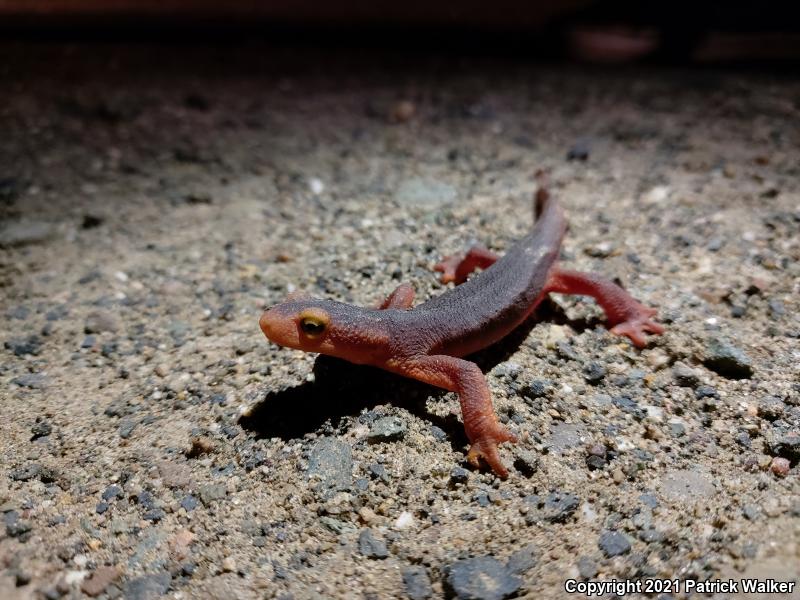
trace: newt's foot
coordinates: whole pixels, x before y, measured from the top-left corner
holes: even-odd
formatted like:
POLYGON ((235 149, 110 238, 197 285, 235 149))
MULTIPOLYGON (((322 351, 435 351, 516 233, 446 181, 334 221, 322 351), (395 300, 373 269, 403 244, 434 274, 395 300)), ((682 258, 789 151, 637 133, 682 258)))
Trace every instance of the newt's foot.
POLYGON ((508 471, 503 464, 498 451, 498 444, 505 442, 517 443, 517 437, 498 424, 493 427, 491 431, 483 433, 481 437, 473 442, 467 455, 468 462, 475 468, 479 468, 479 459, 483 459, 492 469, 498 477, 505 479, 508 475, 508 471))
POLYGON ((462 262, 462 257, 455 255, 451 255, 445 257, 433 267, 434 271, 441 272, 440 280, 444 285, 450 282, 454 282, 457 284, 463 283, 463 281, 457 281, 457 272, 458 268, 462 262))
POLYGON ((628 337, 637 348, 644 348, 648 342, 645 333, 660 334, 664 333, 665 328, 651 319, 658 311, 655 309, 649 308, 638 304, 636 312, 626 320, 614 326, 610 331, 617 335, 623 335, 628 337))

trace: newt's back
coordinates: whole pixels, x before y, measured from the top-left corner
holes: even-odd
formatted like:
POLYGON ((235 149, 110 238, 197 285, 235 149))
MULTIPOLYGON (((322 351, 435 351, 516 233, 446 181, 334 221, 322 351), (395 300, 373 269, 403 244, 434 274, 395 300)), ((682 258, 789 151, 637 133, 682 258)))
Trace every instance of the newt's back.
POLYGON ((488 269, 459 286, 427 301, 404 314, 400 319, 407 328, 424 328, 430 345, 429 354, 467 355, 495 343, 523 322, 534 309, 547 281, 549 271, 558 257, 561 241, 566 230, 566 222, 561 208, 555 200, 544 194, 539 197, 538 218, 532 231, 513 246, 507 253, 488 269))

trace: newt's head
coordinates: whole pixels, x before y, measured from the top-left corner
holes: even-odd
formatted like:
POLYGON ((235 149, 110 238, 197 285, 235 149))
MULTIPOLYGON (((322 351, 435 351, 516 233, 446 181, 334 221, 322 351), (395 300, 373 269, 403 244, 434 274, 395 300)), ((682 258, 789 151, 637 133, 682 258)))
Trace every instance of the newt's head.
POLYGON ((378 358, 386 349, 388 338, 376 310, 367 309, 330 300, 290 296, 287 300, 265 311, 260 318, 259 324, 267 338, 279 345, 310 352, 315 352, 338 357, 357 363, 368 363, 378 358))

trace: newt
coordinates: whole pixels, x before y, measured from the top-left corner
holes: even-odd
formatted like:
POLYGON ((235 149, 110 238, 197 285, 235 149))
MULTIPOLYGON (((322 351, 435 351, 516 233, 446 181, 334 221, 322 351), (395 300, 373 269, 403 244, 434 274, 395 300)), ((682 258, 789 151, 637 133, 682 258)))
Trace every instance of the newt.
POLYGON ((593 296, 604 312, 612 333, 628 337, 639 349, 647 345, 645 333, 662 334, 665 328, 652 320, 657 311, 641 304, 620 286, 597 275, 562 269, 557 262, 567 223, 562 208, 544 187, 535 194, 535 225, 501 257, 478 245, 463 254, 446 257, 433 268, 441 273, 442 283, 454 282, 456 286, 414 307, 415 290, 409 283, 402 283, 377 307, 365 307, 295 294, 263 313, 259 325, 268 339, 282 346, 334 356, 359 364, 367 364, 458 393, 465 432, 471 445, 466 458, 477 469, 482 458, 501 479, 509 474, 499 455, 498 444, 518 440, 497 420, 486 378, 477 365, 464 357, 493 344, 522 324, 549 293, 593 296), (467 277, 478 268, 483 270, 474 277, 467 277))

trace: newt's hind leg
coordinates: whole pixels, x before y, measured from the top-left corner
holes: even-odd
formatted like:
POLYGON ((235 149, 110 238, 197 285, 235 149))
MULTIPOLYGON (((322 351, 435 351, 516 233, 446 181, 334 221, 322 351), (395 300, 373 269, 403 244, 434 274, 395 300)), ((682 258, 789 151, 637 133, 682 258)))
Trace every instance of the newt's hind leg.
POLYGON ((412 306, 415 296, 415 291, 413 287, 410 283, 402 283, 380 304, 376 307, 381 310, 390 308, 403 309, 408 309, 412 306))
POLYGON ((442 272, 441 283, 447 283, 454 281, 457 285, 463 283, 472 272, 477 268, 486 269, 499 259, 499 256, 481 245, 477 245, 470 248, 465 255, 452 255, 444 257, 441 262, 437 263, 434 267, 435 271, 442 272))
POLYGON ((612 333, 627 336, 638 348, 643 348, 647 342, 645 332, 660 334, 665 331, 663 326, 651 320, 658 310, 644 306, 618 285, 594 274, 563 270, 556 268, 551 270, 544 292, 583 295, 594 297, 605 313, 612 333))
POLYGON ((498 451, 498 444, 505 442, 516 442, 516 437, 498 422, 494 410, 490 391, 484 375, 475 363, 446 355, 433 355, 409 358, 387 366, 393 371, 414 379, 455 392, 459 397, 465 431, 471 445, 466 459, 475 467, 479 467, 479 459, 483 459, 500 478, 507 478, 508 472, 503 464, 498 451))

